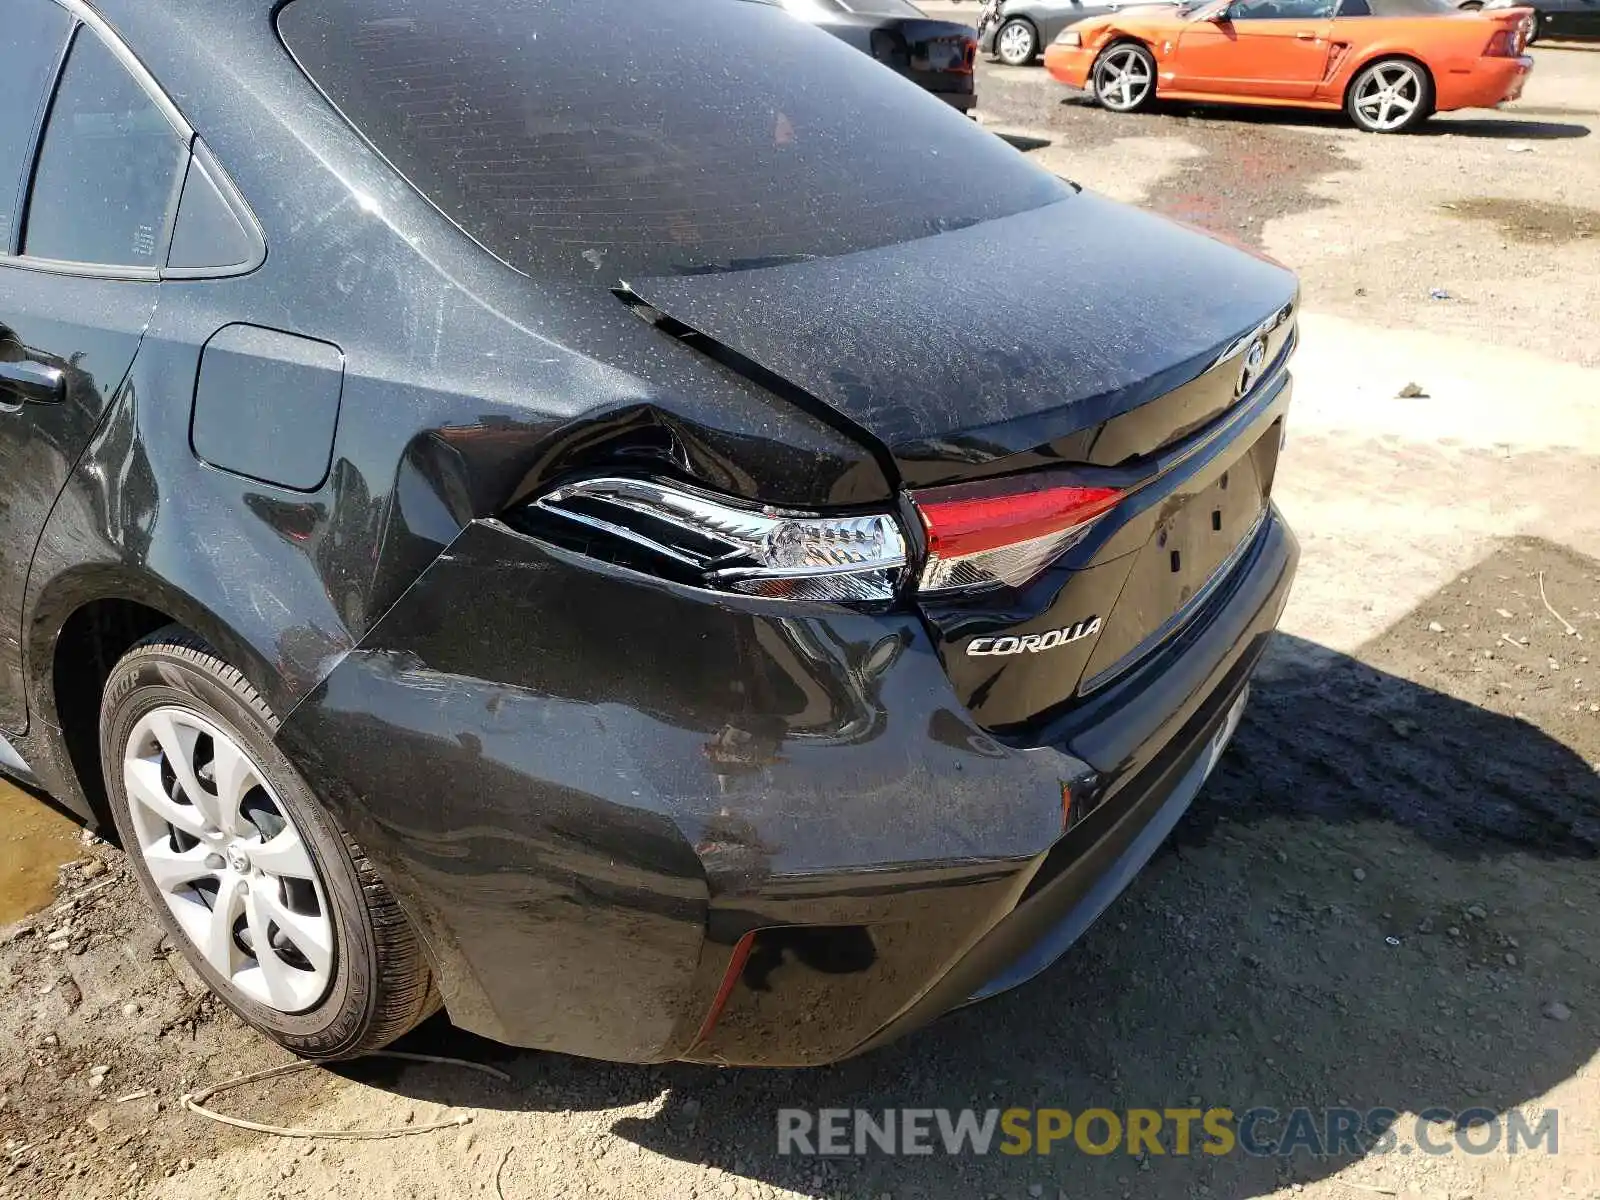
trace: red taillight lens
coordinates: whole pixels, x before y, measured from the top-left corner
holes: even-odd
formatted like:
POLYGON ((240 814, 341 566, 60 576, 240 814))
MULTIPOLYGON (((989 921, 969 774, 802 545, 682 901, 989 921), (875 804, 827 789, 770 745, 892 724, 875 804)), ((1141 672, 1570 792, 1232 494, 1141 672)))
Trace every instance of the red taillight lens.
POLYGON ((1499 29, 1492 35, 1483 53, 1488 57, 1517 57, 1521 51, 1521 36, 1517 30, 1509 29, 1499 29))
POLYGON ((919 582, 922 591, 934 591, 1025 584, 1049 561, 1077 542, 1094 522, 1121 501, 1124 494, 1120 489, 1094 486, 1038 486, 1033 489, 981 495, 922 492, 913 497, 927 532, 928 557, 919 582))
POLYGON ((1088 522, 1114 506, 1122 496, 1119 490, 1102 487, 1059 487, 1042 491, 982 498, 926 501, 919 498, 917 504, 928 532, 930 551, 945 556, 961 556, 1014 544, 1061 531, 1088 522))

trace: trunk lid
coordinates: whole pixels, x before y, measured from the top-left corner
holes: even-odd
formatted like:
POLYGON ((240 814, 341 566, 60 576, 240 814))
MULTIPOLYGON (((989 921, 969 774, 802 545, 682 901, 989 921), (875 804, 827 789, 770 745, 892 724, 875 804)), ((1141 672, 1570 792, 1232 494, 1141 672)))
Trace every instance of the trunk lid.
POLYGON ((1297 281, 1287 269, 1165 219, 1084 192, 1053 204, 957 230, 852 254, 757 269, 627 281, 630 291, 650 306, 800 388, 885 447, 908 487, 932 486, 1065 462, 1110 465, 1153 453, 1216 418, 1234 401, 1233 379, 1206 373, 1236 343, 1294 301, 1297 281))

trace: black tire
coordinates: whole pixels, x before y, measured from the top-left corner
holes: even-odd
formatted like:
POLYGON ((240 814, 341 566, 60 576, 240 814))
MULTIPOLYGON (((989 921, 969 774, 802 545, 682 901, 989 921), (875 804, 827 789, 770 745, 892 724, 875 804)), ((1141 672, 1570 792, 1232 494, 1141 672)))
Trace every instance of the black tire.
POLYGON ((1148 48, 1141 43, 1122 40, 1106 47, 1097 58, 1091 68, 1088 82, 1095 98, 1103 107, 1116 112, 1133 112, 1146 109, 1154 102, 1156 95, 1156 63, 1148 48), (1142 65, 1143 90, 1134 90, 1132 86, 1122 87, 1127 78, 1119 74, 1113 79, 1113 72, 1129 69, 1135 63, 1142 65))
POLYGON ((995 55, 1003 64, 1014 66, 1024 66, 1033 62, 1040 51, 1038 31, 1031 22, 1024 18, 1014 17, 1002 22, 996 34, 994 43, 995 55), (1013 31, 1011 40, 1014 49, 1010 52, 1003 48, 1006 44, 1008 30, 1013 31))
POLYGON ((1350 120, 1363 131, 1381 133, 1401 133, 1415 128, 1433 114, 1435 97, 1433 81, 1427 69, 1413 59, 1389 56, 1367 64, 1356 73, 1347 89, 1345 100, 1345 110, 1350 120), (1382 73, 1394 73, 1408 71, 1412 82, 1405 86, 1405 96, 1413 105, 1405 115, 1388 123, 1378 120, 1373 112, 1362 105, 1363 91, 1374 78, 1382 73))
POLYGON ((114 818, 134 872, 167 933, 215 994, 244 1020, 293 1053, 309 1059, 338 1059, 383 1047, 438 1010, 440 1003, 427 961, 409 923, 359 847, 316 802, 308 786, 274 743, 278 720, 241 673, 217 656, 199 637, 171 625, 138 643, 113 669, 102 696, 100 743, 106 788, 114 818), (286 809, 314 865, 327 900, 334 947, 330 982, 316 1006, 290 1014, 260 1003, 243 993, 204 959, 157 890, 140 848, 124 780, 124 752, 140 719, 165 706, 192 712, 232 738, 251 760, 286 809))
POLYGON ((1469 11, 1474 12, 1482 10, 1483 6, 1482 0, 1465 0, 1465 2, 1458 4, 1459 11, 1469 11))

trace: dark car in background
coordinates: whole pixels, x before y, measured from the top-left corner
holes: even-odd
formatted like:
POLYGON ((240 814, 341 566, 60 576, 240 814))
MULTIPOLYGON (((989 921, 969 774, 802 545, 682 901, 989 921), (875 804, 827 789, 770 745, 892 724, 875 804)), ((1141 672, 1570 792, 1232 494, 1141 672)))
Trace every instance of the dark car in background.
POLYGON ((1533 9, 1529 43, 1544 38, 1564 40, 1600 40, 1600 0, 1462 0, 1457 6, 1464 10, 1491 10, 1515 7, 1533 9))
POLYGON ((1226 746, 1289 589, 1298 549, 1271 500, 1297 327, 1292 273, 1166 220, 1078 190, 825 33, 748 0, 164 0, 9 0, 0 69, 0 281, 0 764, 116 836, 166 933, 228 1006, 294 1053, 331 1059, 385 1044, 442 1005, 456 1024, 502 1041, 604 1059, 805 1066, 843 1058, 1032 977, 1063 953, 1155 852, 1226 746))
POLYGON ((907 0, 775 0, 791 14, 822 29, 894 70, 964 113, 976 106, 974 70, 978 42, 972 28, 962 23, 932 19, 907 0))

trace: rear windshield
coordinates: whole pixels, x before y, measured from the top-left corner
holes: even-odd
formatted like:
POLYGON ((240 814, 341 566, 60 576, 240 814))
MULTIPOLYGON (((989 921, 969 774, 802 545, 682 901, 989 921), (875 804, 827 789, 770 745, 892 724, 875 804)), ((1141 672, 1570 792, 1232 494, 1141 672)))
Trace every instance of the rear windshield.
POLYGON ((528 274, 567 274, 609 286, 632 277, 748 267, 850 252, 975 224, 1063 199, 1071 190, 999 140, 865 55, 770 4, 729 0, 295 0, 278 15, 280 35, 306 72, 348 119, 413 185, 497 256, 528 274))

